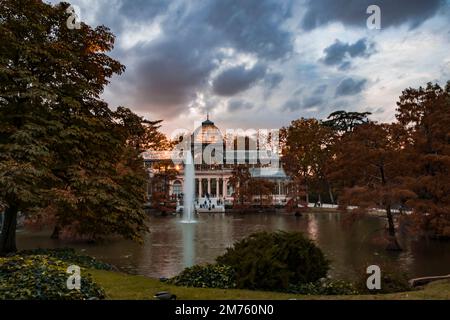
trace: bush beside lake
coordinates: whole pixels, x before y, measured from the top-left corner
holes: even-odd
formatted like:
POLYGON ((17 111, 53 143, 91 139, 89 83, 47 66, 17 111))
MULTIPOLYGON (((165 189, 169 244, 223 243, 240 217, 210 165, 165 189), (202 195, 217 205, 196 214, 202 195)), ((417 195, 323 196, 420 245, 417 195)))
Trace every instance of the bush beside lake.
POLYGON ((255 233, 235 243, 233 247, 228 249, 226 253, 216 259, 217 264, 197 265, 186 269, 177 276, 169 280, 169 283, 181 286, 211 288, 235 288, 257 290, 266 290, 307 294, 353 294, 357 291, 351 285, 343 281, 337 282, 328 279, 324 282, 319 280, 326 278, 329 267, 329 262, 320 249, 313 242, 297 232, 286 232, 280 231, 272 233, 264 232, 255 233))
POLYGON ((36 249, 38 250, 24 251, 14 256, 4 257, 0 257, 0 300, 68 300, 101 299, 105 299, 105 292, 92 278, 90 274, 86 270, 86 268, 92 268, 102 270, 110 270, 111 266, 97 261, 91 257, 79 255, 72 249, 60 249, 52 250, 36 249), (77 265, 81 268, 81 285, 80 290, 69 290, 67 287, 67 280, 70 275, 67 271, 68 265, 77 265))
POLYGON ((326 277, 329 269, 329 262, 325 257, 322 251, 310 240, 304 237, 302 233, 278 231, 273 233, 263 232, 255 233, 235 243, 233 247, 228 249, 225 254, 217 258, 217 263, 230 266, 236 273, 237 288, 268 290, 276 290, 280 291, 288 289, 290 284, 303 284, 317 281, 321 278, 326 277))
POLYGON ((77 253, 75 249, 71 248, 64 248, 46 249, 38 248, 40 249, 26 250, 21 251, 17 254, 21 256, 39 255, 43 255, 47 256, 63 261, 72 265, 77 265, 81 267, 105 270, 112 270, 113 266, 107 263, 102 262, 95 259, 95 258, 77 253))

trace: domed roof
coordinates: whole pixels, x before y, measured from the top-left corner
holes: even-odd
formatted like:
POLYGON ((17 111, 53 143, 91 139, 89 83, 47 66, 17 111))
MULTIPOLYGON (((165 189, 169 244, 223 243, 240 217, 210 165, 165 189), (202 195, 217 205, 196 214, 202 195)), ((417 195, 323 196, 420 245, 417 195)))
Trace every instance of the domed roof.
POLYGON ((206 120, 202 122, 202 126, 214 126, 214 122, 210 121, 208 116, 207 120, 206 120))
POLYGON ((209 114, 206 120, 202 122, 201 126, 197 128, 194 132, 194 142, 197 143, 207 144, 214 143, 218 143, 222 141, 223 137, 220 131, 209 118, 209 114))

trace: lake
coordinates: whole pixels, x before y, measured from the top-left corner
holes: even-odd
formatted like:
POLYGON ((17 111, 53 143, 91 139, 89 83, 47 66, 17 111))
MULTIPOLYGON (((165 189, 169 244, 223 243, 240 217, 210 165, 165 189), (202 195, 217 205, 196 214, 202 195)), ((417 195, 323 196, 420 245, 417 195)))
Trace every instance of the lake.
POLYGON ((236 241, 256 231, 265 230, 269 231, 282 230, 303 232, 318 245, 332 262, 330 273, 335 278, 354 279, 363 272, 364 265, 377 264, 381 266, 388 264, 397 270, 405 270, 411 277, 450 274, 450 242, 442 242, 434 240, 420 241, 410 238, 400 237, 399 241, 404 249, 400 252, 386 252, 381 236, 386 222, 383 218, 371 216, 363 217, 350 226, 342 222, 342 216, 335 212, 306 213, 301 217, 282 215, 230 215, 220 214, 199 216, 196 224, 182 224, 180 216, 158 217, 153 216, 149 218, 150 233, 146 235, 143 245, 125 240, 110 240, 97 244, 91 244, 75 241, 50 240, 48 231, 34 232, 23 230, 18 232, 18 249, 73 247, 100 260, 111 263, 127 272, 154 277, 170 277, 175 275, 185 267, 195 264, 212 262, 236 241))

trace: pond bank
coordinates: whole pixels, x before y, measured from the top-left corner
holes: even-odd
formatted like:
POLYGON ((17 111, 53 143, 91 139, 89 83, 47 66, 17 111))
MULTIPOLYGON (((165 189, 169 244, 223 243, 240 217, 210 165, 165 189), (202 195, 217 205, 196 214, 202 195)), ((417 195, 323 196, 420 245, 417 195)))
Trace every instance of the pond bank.
POLYGON ((156 293, 162 291, 168 291, 176 295, 179 300, 282 300, 294 299, 303 300, 382 300, 439 299, 446 300, 450 299, 450 280, 446 280, 433 282, 425 286, 421 290, 388 294, 364 295, 312 296, 263 291, 259 291, 232 289, 222 289, 200 288, 180 287, 167 284, 156 279, 138 275, 131 275, 119 272, 100 270, 88 270, 94 279, 105 291, 108 299, 114 300, 118 299, 133 300, 151 300, 156 293))

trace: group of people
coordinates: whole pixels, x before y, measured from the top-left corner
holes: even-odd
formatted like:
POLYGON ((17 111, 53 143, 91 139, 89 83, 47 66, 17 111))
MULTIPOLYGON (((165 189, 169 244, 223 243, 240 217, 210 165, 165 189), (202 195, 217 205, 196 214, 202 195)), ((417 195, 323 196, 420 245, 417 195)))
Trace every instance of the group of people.
POLYGON ((216 205, 212 204, 211 198, 210 200, 210 196, 207 192, 205 195, 206 198, 203 204, 200 204, 200 208, 206 208, 210 210, 215 208, 215 206, 216 205))
POLYGON ((202 204, 201 202, 200 205, 198 200, 197 199, 197 204, 199 204, 200 208, 207 209, 212 210, 210 209, 215 209, 216 205, 221 205, 223 204, 223 200, 219 199, 216 200, 216 204, 213 204, 209 194, 207 192, 205 195, 205 199, 202 204))
POLYGON ((202 204, 200 204, 200 208, 206 208, 210 210, 215 208, 215 205, 210 203, 212 202, 209 199, 209 203, 205 200, 206 201, 202 204))

